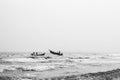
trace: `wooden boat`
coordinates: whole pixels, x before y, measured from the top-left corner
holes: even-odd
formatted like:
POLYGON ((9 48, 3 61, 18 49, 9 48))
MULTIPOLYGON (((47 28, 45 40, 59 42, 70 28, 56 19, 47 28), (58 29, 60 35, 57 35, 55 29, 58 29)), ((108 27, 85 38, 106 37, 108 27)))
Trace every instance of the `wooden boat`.
POLYGON ((32 54, 31 52, 31 56, 44 56, 46 54, 44 53, 41 54, 37 52, 33 52, 32 54))
POLYGON ((56 55, 63 56, 63 52, 62 54, 59 50, 59 52, 55 52, 49 49, 49 52, 52 54, 56 55))

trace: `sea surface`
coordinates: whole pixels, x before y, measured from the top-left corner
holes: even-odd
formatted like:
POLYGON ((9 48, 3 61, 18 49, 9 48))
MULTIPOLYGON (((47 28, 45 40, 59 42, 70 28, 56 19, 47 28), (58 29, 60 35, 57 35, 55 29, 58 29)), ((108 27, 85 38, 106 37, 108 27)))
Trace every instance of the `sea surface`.
POLYGON ((10 76, 27 77, 36 77, 43 78, 50 77, 61 76, 77 74, 83 74, 92 73, 101 72, 110 71, 115 69, 119 69, 120 67, 120 53, 84 53, 80 52, 76 53, 72 52, 65 52, 64 51, 63 56, 54 55, 48 52, 43 56, 37 56, 33 58, 31 55, 32 52, 1 52, 0 55, 0 75, 5 76, 10 76))

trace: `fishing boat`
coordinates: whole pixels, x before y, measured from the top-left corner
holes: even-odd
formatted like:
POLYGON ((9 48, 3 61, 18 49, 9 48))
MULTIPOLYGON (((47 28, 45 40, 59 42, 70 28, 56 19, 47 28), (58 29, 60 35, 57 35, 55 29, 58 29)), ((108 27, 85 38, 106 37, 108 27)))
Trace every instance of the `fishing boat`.
POLYGON ((62 54, 59 50, 59 52, 55 52, 49 49, 49 52, 52 54, 56 55, 63 56, 63 52, 62 54))
POLYGON ((44 53, 33 52, 32 54, 31 52, 31 56, 44 56, 46 54, 44 53))

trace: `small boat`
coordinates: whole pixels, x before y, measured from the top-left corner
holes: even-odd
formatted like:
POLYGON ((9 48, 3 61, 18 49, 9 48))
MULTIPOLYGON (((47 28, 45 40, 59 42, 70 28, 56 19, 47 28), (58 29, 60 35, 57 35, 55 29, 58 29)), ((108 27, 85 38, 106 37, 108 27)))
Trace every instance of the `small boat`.
POLYGON ((37 52, 33 52, 32 54, 31 52, 31 56, 44 56, 45 54, 46 53, 41 53, 41 54, 37 52))
POLYGON ((63 52, 62 54, 59 50, 59 52, 55 52, 49 49, 49 52, 52 54, 56 55, 63 56, 63 52))

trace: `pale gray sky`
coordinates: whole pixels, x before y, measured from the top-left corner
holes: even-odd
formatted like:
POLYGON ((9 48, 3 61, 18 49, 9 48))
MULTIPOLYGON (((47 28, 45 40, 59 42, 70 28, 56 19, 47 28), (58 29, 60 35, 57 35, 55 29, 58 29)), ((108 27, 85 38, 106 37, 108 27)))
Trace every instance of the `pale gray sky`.
POLYGON ((77 51, 77 52, 81 51, 90 52, 120 52, 120 0, 0 0, 0 51, 32 51, 37 50, 37 51, 41 50, 44 51, 48 49, 67 51, 73 51, 71 52, 77 51))

